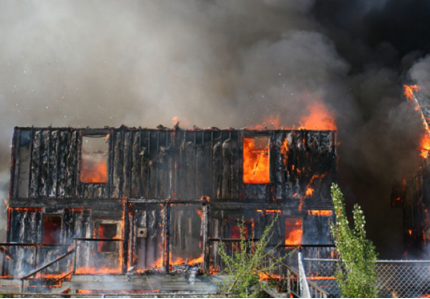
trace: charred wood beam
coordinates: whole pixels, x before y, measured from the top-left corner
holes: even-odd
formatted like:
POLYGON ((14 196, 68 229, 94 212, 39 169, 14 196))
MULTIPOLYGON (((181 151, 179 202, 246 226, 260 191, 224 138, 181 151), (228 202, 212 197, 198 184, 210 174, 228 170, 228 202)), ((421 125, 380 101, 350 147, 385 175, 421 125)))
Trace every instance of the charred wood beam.
POLYGON ((0 250, 2 253, 3 253, 12 260, 14 260, 14 258, 13 254, 12 254, 6 249, 2 246, 1 245, 0 250))
POLYGON ((99 209, 114 210, 121 206, 121 199, 105 199, 101 202, 100 199, 88 198, 84 199, 78 198, 69 199, 66 201, 63 199, 58 199, 36 198, 32 199, 11 198, 9 201, 9 207, 14 208, 43 208, 72 209, 76 208, 77 209, 81 208, 88 209, 93 207, 99 209))
POLYGON ((10 169, 11 177, 9 189, 9 198, 17 195, 17 183, 16 178, 18 178, 19 166, 19 159, 17 159, 18 155, 18 146, 20 137, 20 130, 16 127, 15 126, 14 131, 12 144, 11 157, 11 162, 10 169))
POLYGON ((261 240, 260 238, 251 238, 247 239, 235 238, 209 238, 209 242, 241 242, 239 241, 245 240, 247 242, 255 242, 261 240))
POLYGON ((202 204, 203 216, 203 221, 202 225, 203 229, 203 252, 204 262, 203 269, 205 273, 209 273, 210 255, 210 245, 208 241, 209 239, 209 229, 210 209, 210 205, 208 204, 202 204))
POLYGON ((163 264, 165 271, 165 273, 169 273, 169 261, 170 245, 169 247, 170 241, 170 206, 171 205, 166 202, 164 210, 163 219, 163 248, 164 246, 163 255, 163 264))
POLYGON ((72 244, 53 244, 35 243, 0 243, 0 246, 13 246, 20 247, 18 246, 25 247, 30 247, 34 246, 43 247, 67 247, 71 245, 72 244))
POLYGON ((32 276, 45 269, 52 265, 60 260, 61 260, 66 257, 75 252, 75 249, 72 249, 72 250, 50 262, 39 268, 22 277, 21 276, 21 280, 27 279, 32 276))
MULTIPOLYGON (((124 238, 128 238, 129 236, 130 229, 129 220, 129 208, 128 204, 124 202, 123 213, 123 218, 124 230, 123 234, 124 238)), ((123 257, 119 257, 123 259, 122 269, 122 273, 126 273, 127 271, 127 262, 128 258, 129 242, 125 240, 122 245, 123 245, 123 257)))
MULTIPOLYGON (((266 202, 263 206, 261 203, 237 202, 230 202, 216 203, 212 202, 211 205, 213 209, 226 210, 236 209, 257 210, 269 210, 273 209, 288 210, 292 210, 297 211, 298 200, 291 204, 267 204, 266 202)), ((303 205, 303 211, 308 210, 333 210, 333 205, 330 203, 325 204, 323 203, 318 203, 318 205, 303 205)))
POLYGON ((113 242, 122 242, 125 240, 123 239, 112 239, 96 238, 73 238, 74 240, 81 241, 96 241, 113 242))

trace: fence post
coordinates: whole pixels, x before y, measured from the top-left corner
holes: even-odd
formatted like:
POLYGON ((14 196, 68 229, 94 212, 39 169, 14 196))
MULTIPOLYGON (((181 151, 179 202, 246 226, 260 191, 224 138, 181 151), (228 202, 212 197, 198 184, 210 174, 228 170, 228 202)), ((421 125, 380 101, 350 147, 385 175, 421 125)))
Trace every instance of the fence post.
POLYGON ((311 298, 309 287, 304 269, 302 259, 302 255, 300 251, 298 253, 298 261, 299 271, 300 291, 301 294, 300 294, 302 298, 311 298))

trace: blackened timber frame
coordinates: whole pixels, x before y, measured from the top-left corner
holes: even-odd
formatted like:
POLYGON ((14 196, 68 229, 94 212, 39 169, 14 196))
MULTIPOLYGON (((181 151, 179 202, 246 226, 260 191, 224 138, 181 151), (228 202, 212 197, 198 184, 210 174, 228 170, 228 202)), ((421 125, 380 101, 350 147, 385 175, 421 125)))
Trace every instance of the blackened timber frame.
MULTIPOLYGON (((157 204, 161 206, 163 211, 162 216, 162 230, 163 234, 162 239, 162 245, 163 251, 162 253, 163 261, 162 265, 165 273, 170 273, 170 260, 171 252, 170 248, 171 236, 171 207, 177 205, 196 205, 201 207, 203 218, 201 224, 203 232, 203 241, 201 254, 203 255, 203 269, 209 269, 208 263, 210 259, 207 255, 208 253, 209 228, 210 210, 210 205, 209 201, 205 199, 177 200, 173 200, 167 199, 163 200, 159 199, 148 200, 144 199, 128 199, 126 205, 128 210, 134 212, 145 207, 141 205, 153 204, 157 204)), ((136 229, 136 227, 131 227, 127 228, 129 222, 135 225, 135 221, 129 221, 129 216, 136 217, 138 216, 132 213, 131 216, 128 212, 124 214, 124 223, 127 231, 125 236, 131 236, 136 229)), ((126 260, 124 260, 124 265, 130 265, 133 263, 130 259, 130 252, 126 253, 127 250, 136 250, 135 247, 131 248, 130 247, 126 250, 124 250, 126 260)), ((129 242, 125 242, 124 246, 128 246, 129 242)))

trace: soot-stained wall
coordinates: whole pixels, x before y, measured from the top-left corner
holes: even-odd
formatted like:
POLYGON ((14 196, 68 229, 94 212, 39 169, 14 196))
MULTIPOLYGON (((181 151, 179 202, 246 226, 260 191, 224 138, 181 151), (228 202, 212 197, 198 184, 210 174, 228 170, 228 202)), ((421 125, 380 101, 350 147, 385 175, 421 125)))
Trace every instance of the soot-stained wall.
MULTIPOLYGON (((161 126, 157 129, 127 128, 82 129, 64 128, 15 128, 12 151, 11 180, 9 199, 8 241, 22 243, 41 243, 54 237, 46 238, 46 229, 54 225, 61 226, 57 240, 62 244, 72 244, 74 238, 96 238, 104 234, 103 229, 118 224, 117 238, 122 240, 118 254, 105 253, 119 259, 121 269, 134 265, 141 270, 163 266, 168 269, 169 265, 181 259, 193 260, 211 254, 216 246, 208 247, 211 239, 236 237, 238 223, 243 220, 246 224, 248 237, 260 237, 265 226, 278 216, 271 244, 295 245, 300 244, 331 244, 328 223, 333 217, 330 187, 337 177, 336 131, 280 130, 194 129, 166 128, 161 126), (248 138, 267 138, 267 146, 265 154, 268 159, 268 184, 244 184, 244 140, 248 138), (84 182, 82 174, 84 154, 82 145, 86 137, 101 138, 106 142, 106 151, 98 154, 106 155, 105 176, 101 182, 84 182), (47 226, 48 216, 56 220, 47 226), (292 233, 301 235, 293 240, 292 233)), ((85 250, 80 249, 80 263, 90 267, 85 250)), ((32 265, 31 254, 22 259, 31 259, 24 265, 32 265)))

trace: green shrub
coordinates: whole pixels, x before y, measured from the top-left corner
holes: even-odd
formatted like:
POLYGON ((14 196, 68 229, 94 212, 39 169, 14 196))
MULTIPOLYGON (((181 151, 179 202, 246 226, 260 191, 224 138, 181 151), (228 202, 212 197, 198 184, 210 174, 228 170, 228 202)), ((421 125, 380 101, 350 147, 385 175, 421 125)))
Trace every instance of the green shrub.
POLYGON ((346 216, 344 198, 342 193, 337 184, 333 184, 331 188, 332 197, 336 214, 336 222, 331 225, 331 230, 339 256, 340 262, 336 276, 339 287, 343 297, 356 298, 373 298, 377 297, 377 276, 375 270, 375 265, 377 257, 374 246, 371 241, 366 239, 365 223, 365 218, 360 206, 356 204, 353 209, 354 229, 351 229, 346 216))
MULTIPOLYGON (((260 283, 260 279, 259 272, 269 273, 278 267, 275 262, 268 265, 263 262, 266 258, 265 250, 271 237, 271 231, 277 219, 276 217, 273 222, 266 227, 259 241, 253 242, 246 239, 246 231, 245 224, 243 220, 240 226, 240 241, 236 251, 230 255, 227 251, 224 243, 220 242, 218 252, 225 264, 225 268, 222 273, 229 277, 219 285, 219 291, 223 294, 228 295, 232 295, 243 298, 250 297, 261 297, 265 295, 262 291, 263 287, 260 283)), ((282 261, 285 257, 277 260, 282 261)))

